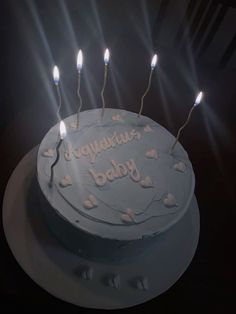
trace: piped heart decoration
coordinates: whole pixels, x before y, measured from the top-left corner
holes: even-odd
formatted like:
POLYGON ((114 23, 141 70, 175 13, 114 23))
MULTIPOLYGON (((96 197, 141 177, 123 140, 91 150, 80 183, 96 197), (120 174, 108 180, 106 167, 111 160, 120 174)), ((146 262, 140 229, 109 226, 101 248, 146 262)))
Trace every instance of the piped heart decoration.
POLYGON ((90 209, 94 208, 98 206, 97 200, 94 195, 90 194, 88 197, 88 199, 83 202, 83 206, 87 209, 90 209))
POLYGON ((52 158, 54 154, 54 153, 53 149, 49 149, 45 150, 42 154, 45 158, 46 157, 52 158))
POLYGON ((148 289, 148 278, 146 277, 142 277, 138 279, 137 278, 136 285, 138 290, 147 291, 148 289))
POLYGON ((152 132, 152 128, 148 125, 147 124, 144 128, 144 132, 149 133, 147 132, 152 132))
POLYGON ((114 274, 116 275, 112 275, 109 279, 108 277, 108 284, 111 288, 112 287, 116 289, 119 289, 120 287, 120 276, 118 274, 114 274))
POLYGON ((86 267, 86 268, 82 270, 80 276, 81 274, 81 278, 85 280, 92 280, 93 274, 93 268, 91 267, 86 267))
POLYGON ((176 199, 173 194, 170 193, 169 192, 163 200, 164 205, 167 207, 171 207, 178 206, 177 201, 176 203, 176 199))
POLYGON ((123 121, 122 117, 118 114, 117 115, 113 115, 112 118, 113 121, 123 121))
POLYGON ((130 223, 134 222, 134 213, 132 209, 128 208, 122 215, 121 213, 121 220, 126 223, 130 223))
POLYGON ((174 164, 173 168, 177 171, 181 172, 185 172, 186 170, 186 164, 183 162, 179 162, 175 164, 174 164))
POLYGON ((152 181, 150 177, 148 176, 147 176, 142 180, 140 181, 140 185, 144 188, 152 188, 154 186, 152 181))
POLYGON ((157 159, 158 157, 157 153, 155 149, 151 149, 146 152, 146 157, 150 159, 157 159))
POLYGON ((71 186, 72 185, 72 181, 70 176, 68 175, 67 175, 63 177, 60 182, 60 186, 63 187, 71 186))

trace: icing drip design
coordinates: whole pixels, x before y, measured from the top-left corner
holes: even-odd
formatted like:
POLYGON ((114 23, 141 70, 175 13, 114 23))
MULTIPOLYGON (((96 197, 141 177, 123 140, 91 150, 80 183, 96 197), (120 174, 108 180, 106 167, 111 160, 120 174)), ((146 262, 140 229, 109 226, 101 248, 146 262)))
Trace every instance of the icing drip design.
POLYGON ((148 278, 146 277, 142 277, 138 279, 137 278, 136 285, 136 286, 138 290, 147 291, 149 287, 148 286, 148 278))
POLYGON ((174 164, 173 168, 177 171, 181 172, 185 172, 186 170, 186 164, 183 162, 179 162, 175 164, 174 164))
POLYGON ((54 154, 54 153, 53 149, 48 149, 46 150, 42 153, 43 158, 44 157, 47 157, 52 158, 54 154))
POLYGON ((164 199, 163 202, 166 207, 171 207, 178 206, 178 205, 175 198, 173 194, 169 193, 168 193, 164 199))
POLYGON ((148 176, 146 176, 142 181, 141 179, 140 185, 144 188, 150 188, 154 186, 152 181, 150 177, 148 176))
POLYGON ((83 202, 83 204, 84 208, 89 209, 91 209, 97 207, 98 205, 96 198, 91 193, 88 197, 88 199, 83 202))
POLYGON ((157 153, 155 149, 151 149, 146 152, 146 157, 150 159, 157 159, 158 157, 157 153))
POLYGON ((60 182, 60 186, 63 187, 71 186, 72 185, 72 181, 70 176, 68 175, 67 175, 63 177, 60 182))

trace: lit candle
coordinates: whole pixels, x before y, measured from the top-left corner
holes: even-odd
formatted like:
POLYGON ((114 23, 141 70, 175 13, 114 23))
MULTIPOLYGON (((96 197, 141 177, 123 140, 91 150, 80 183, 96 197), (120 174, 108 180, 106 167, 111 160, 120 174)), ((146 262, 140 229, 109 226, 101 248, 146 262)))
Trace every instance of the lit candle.
POLYGON ((107 73, 108 65, 110 57, 110 53, 108 49, 106 49, 104 55, 104 78, 103 85, 101 93, 102 103, 102 118, 104 114, 105 104, 104 95, 104 91, 106 86, 107 78, 107 73))
POLYGON ((51 170, 50 179, 49 185, 52 186, 54 175, 54 168, 55 166, 58 162, 60 157, 60 153, 59 150, 63 140, 65 137, 67 132, 66 131, 66 127, 64 122, 62 121, 60 121, 59 128, 60 139, 56 147, 56 158, 54 162, 51 166, 51 170))
POLYGON ((57 115, 58 121, 60 121, 60 115, 61 101, 61 97, 59 85, 60 76, 58 67, 56 66, 54 66, 53 71, 53 77, 57 92, 58 96, 58 102, 59 102, 58 106, 57 115))
POLYGON ((81 72, 83 64, 83 55, 81 50, 79 50, 77 57, 77 63, 78 77, 77 94, 77 95, 79 99, 79 107, 77 113, 77 129, 79 126, 79 117, 81 109, 83 104, 82 102, 82 98, 80 92, 81 75, 81 72))
POLYGON ((171 153, 173 153, 175 147, 180 137, 182 130, 186 127, 190 120, 191 116, 192 113, 195 107, 200 104, 201 101, 203 96, 203 92, 201 91, 200 91, 196 98, 196 99, 194 103, 194 104, 190 110, 186 120, 184 124, 182 125, 178 131, 176 139, 173 145, 172 144, 171 153))
POLYGON ((151 63, 151 67, 148 83, 147 89, 145 91, 142 97, 141 98, 141 103, 140 110, 138 116, 139 118, 141 114, 143 109, 143 103, 144 99, 148 92, 150 88, 151 84, 152 77, 153 71, 156 66, 156 65, 158 58, 156 54, 155 54, 152 59, 151 63))

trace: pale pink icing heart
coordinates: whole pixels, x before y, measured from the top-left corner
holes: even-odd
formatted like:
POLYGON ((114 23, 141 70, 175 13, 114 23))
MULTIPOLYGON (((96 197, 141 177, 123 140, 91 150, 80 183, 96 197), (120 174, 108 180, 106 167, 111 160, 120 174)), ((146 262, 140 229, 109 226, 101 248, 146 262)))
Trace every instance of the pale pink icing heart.
POLYGON ((122 214, 121 215, 121 220, 125 222, 125 223, 129 223, 133 221, 129 214, 124 214, 126 213, 122 214))
POLYGON ((72 181, 70 176, 68 175, 67 175, 63 178, 62 178, 60 182, 60 186, 65 187, 72 185, 72 181))
POLYGON ((153 183, 150 177, 148 176, 146 176, 143 180, 142 179, 140 183, 142 187, 146 188, 153 187, 153 183))
POLYGON ((51 157, 49 158, 53 157, 54 153, 53 149, 48 149, 46 150, 41 154, 45 157, 51 157))
POLYGON ((171 207, 178 206, 178 205, 175 198, 173 194, 169 193, 168 193, 164 199, 163 202, 166 207, 171 207))
POLYGON ((90 200, 86 200, 83 202, 83 206, 87 209, 92 209, 94 206, 90 200))
POLYGON ((151 132, 152 132, 152 130, 150 126, 148 125, 147 124, 144 128, 144 132, 148 132, 146 133, 151 132))
POLYGON ((98 205, 96 198, 91 194, 90 194, 88 198, 88 199, 83 202, 83 206, 87 209, 91 209, 97 207, 98 205))
POLYGON ((122 117, 118 114, 117 115, 113 115, 112 118, 113 121, 122 121, 122 117))
POLYGON ((175 170, 181 172, 185 172, 186 170, 186 164, 183 162, 179 162, 175 164, 174 167, 175 170))
POLYGON ((151 149, 146 152, 146 157, 149 158, 157 159, 158 157, 157 153, 155 149, 151 149))

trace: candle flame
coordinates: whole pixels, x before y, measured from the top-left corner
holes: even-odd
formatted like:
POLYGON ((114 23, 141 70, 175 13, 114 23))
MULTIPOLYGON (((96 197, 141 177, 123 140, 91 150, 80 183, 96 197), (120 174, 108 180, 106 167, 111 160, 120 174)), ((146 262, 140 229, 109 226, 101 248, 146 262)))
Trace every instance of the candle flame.
POLYGON ((60 133, 60 137, 62 141, 65 137, 67 133, 65 123, 62 121, 60 121, 60 127, 59 125, 60 133))
POLYGON ((201 101, 203 96, 203 92, 201 91, 200 91, 196 98, 194 105, 195 106, 199 105, 199 104, 201 101))
POLYGON ((83 55, 81 50, 79 50, 77 57, 77 68, 79 72, 82 68, 83 62, 83 55))
POLYGON ((59 83, 60 73, 59 75, 59 70, 57 66, 54 66, 53 71, 53 75, 54 83, 57 85, 59 83))
POLYGON ((151 68, 154 69, 156 65, 158 59, 157 54, 155 54, 152 59, 151 64, 151 68))
POLYGON ((106 49, 104 55, 104 61, 106 65, 107 65, 109 61, 110 55, 109 49, 106 49))

